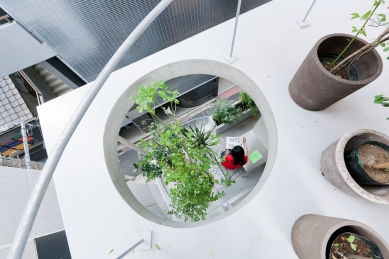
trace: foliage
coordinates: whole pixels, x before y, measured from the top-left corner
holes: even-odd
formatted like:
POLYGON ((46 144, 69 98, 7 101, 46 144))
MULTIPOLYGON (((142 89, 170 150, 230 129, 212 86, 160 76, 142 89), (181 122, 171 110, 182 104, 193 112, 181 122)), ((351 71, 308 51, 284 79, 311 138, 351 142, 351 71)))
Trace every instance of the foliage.
POLYGON ((346 239, 350 244, 351 247, 355 252, 356 250, 357 245, 352 243, 355 241, 355 237, 354 235, 350 235, 349 238, 346 239))
POLYGON ((217 103, 212 104, 210 109, 210 113, 216 123, 219 125, 223 123, 227 124, 231 124, 235 122, 242 112, 242 110, 233 106, 232 101, 228 101, 220 100, 215 102, 217 103))
POLYGON ((374 0, 374 2, 370 9, 362 15, 358 13, 353 13, 351 19, 355 19, 359 18, 360 20, 364 21, 363 25, 358 30, 356 26, 352 26, 352 32, 356 33, 352 40, 348 44, 344 49, 332 63, 332 67, 330 70, 331 73, 336 74, 341 70, 345 68, 360 57, 365 54, 372 50, 378 46, 384 47, 384 51, 389 51, 389 48, 385 46, 387 46, 387 42, 389 39, 387 36, 389 33, 389 28, 386 28, 383 33, 370 43, 364 46, 358 50, 351 54, 343 60, 337 64, 336 63, 348 49, 360 33, 361 34, 367 37, 366 30, 366 26, 369 21, 374 24, 370 26, 377 27, 382 26, 386 24, 386 14, 375 14, 375 13, 380 5, 385 4, 385 0, 374 0))
POLYGON ((243 110, 247 110, 248 109, 253 108, 252 113, 253 116, 255 116, 259 114, 259 110, 256 105, 254 101, 252 99, 250 95, 248 95, 246 91, 240 91, 238 100, 243 110))
MULTIPOLYGON (((389 107, 389 99, 388 97, 383 95, 382 93, 381 95, 379 95, 375 96, 375 98, 374 103, 379 104, 385 107, 389 107)), ((386 119, 389 120, 389 117, 386 119)))
POLYGON ((213 183, 219 183, 210 172, 211 166, 216 163, 219 164, 216 158, 217 157, 210 147, 220 144, 220 136, 215 136, 201 128, 200 129, 194 128, 186 129, 175 115, 176 109, 178 91, 169 91, 163 81, 159 81, 148 85, 142 85, 136 96, 131 98, 139 105, 137 108, 139 112, 148 112, 153 118, 156 121, 149 126, 151 138, 147 140, 141 140, 139 146, 142 147, 146 154, 139 154, 140 157, 138 163, 134 164, 136 169, 140 168, 149 181, 158 177, 163 177, 166 185, 173 183, 174 187, 170 189, 170 195, 172 202, 171 209, 167 212, 183 219, 197 221, 205 218, 207 209, 210 202, 215 201, 224 195, 224 192, 212 193, 213 183), (156 99, 157 93, 166 102, 170 104, 169 110, 165 108, 165 112, 170 119, 168 123, 163 122, 155 113, 153 106, 158 103, 156 99))

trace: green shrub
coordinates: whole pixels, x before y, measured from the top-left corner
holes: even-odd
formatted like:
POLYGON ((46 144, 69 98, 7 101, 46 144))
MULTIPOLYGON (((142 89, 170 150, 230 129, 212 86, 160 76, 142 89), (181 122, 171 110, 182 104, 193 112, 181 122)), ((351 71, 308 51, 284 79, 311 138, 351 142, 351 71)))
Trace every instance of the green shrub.
POLYGON ((229 175, 220 181, 216 180, 211 173, 211 165, 219 165, 218 156, 210 147, 220 144, 220 136, 216 136, 209 132, 205 132, 204 127, 186 129, 176 115, 176 108, 178 92, 168 91, 167 86, 161 81, 148 85, 142 85, 136 96, 131 98, 138 104, 137 110, 141 112, 146 111, 153 117, 154 121, 149 127, 152 138, 148 140, 141 140, 139 146, 144 150, 145 154, 139 154, 139 161, 134 165, 136 169, 141 169, 148 181, 163 176, 165 180, 165 184, 174 183, 174 187, 170 189, 170 197, 172 201, 168 213, 184 219, 197 221, 205 218, 207 209, 210 202, 217 200, 225 194, 224 192, 212 192, 213 184, 224 184, 228 186, 234 182, 229 175), (171 120, 167 123, 161 120, 155 113, 154 109, 152 108, 155 104, 157 94, 162 97, 164 102, 170 103, 170 112, 165 111, 171 120))
POLYGON ((241 107, 243 111, 248 109, 253 108, 252 113, 253 116, 255 116, 259 114, 259 110, 256 105, 255 103, 250 96, 250 95, 246 94, 248 93, 244 91, 240 91, 238 101, 239 99, 240 107, 241 107))
MULTIPOLYGON (((385 107, 389 107, 389 99, 388 97, 383 95, 382 93, 381 95, 379 95, 375 96, 375 98, 374 103, 379 104, 385 107)), ((389 117, 386 119, 389 120, 389 117)))
POLYGON ((242 112, 242 108, 237 108, 233 106, 232 101, 227 101, 221 100, 211 105, 210 112, 211 116, 212 116, 214 121, 219 125, 224 123, 225 124, 231 124, 235 122, 242 112))

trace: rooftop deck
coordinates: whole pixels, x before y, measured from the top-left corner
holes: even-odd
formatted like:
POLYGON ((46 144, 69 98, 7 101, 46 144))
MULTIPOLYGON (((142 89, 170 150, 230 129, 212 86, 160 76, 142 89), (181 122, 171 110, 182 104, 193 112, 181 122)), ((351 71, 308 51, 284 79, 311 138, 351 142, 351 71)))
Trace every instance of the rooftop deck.
MULTIPOLYGON (((294 21, 301 19, 311 4, 311 0, 275 0, 245 14, 240 17, 234 53, 238 58, 231 67, 222 60, 229 52, 233 26, 233 19, 117 71, 111 75, 82 120, 63 154, 54 174, 54 181, 71 252, 73 258, 114 258, 138 241, 137 230, 153 229, 153 249, 149 251, 137 251, 127 257, 144 259, 168 258, 297 258, 291 243, 291 229, 296 220, 302 215, 311 213, 360 221, 377 231, 384 239, 389 240, 388 206, 374 203, 344 194, 333 187, 322 175, 320 169, 321 154, 326 147, 349 131, 360 128, 368 128, 387 133, 389 128, 387 120, 389 110, 373 103, 373 96, 388 92, 389 73, 385 59, 383 73, 376 81, 321 112, 309 112, 298 107, 291 99, 288 92, 288 84, 308 52, 319 38, 325 35, 338 32, 349 33, 356 22, 350 20, 350 13, 366 11, 371 5, 361 0, 317 1, 307 20, 312 24, 303 30, 298 28, 294 21), (206 73, 206 69, 239 85, 252 96, 261 110, 269 135, 269 158, 263 176, 252 192, 230 211, 202 222, 174 225, 166 221, 159 221, 139 215, 137 204, 131 208, 115 187, 120 180, 108 172, 108 167, 119 167, 115 157, 104 151, 105 130, 112 109, 118 108, 115 104, 123 93, 128 94, 137 87, 132 85, 142 77, 145 82, 159 78, 165 80, 186 73, 206 73), (177 68, 173 62, 183 62, 186 67, 177 68), (205 60, 212 61, 211 65, 199 67, 205 60), (105 162, 109 157, 113 165, 105 162), (84 144, 85 149, 80 149, 80 143, 84 144)), ((38 110, 48 151, 50 151, 72 113, 88 89, 88 85, 40 106, 38 110)), ((373 28, 368 40, 380 31, 373 28)))

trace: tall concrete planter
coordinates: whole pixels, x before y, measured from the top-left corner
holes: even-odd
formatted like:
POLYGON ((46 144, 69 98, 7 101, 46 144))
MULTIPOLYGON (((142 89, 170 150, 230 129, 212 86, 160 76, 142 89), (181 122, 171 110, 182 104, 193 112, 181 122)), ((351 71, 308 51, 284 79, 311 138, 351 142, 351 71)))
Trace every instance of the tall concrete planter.
POLYGON ((331 237, 336 231, 345 232, 351 232, 363 236, 376 244, 382 253, 384 258, 389 258, 389 247, 385 240, 376 232, 368 226, 359 222, 340 218, 329 217, 311 214, 307 214, 298 219, 293 226, 291 237, 293 247, 299 259, 327 259, 327 245, 331 237))
POLYGON ((381 132, 367 129, 360 129, 349 132, 326 148, 322 154, 321 163, 321 170, 327 180, 335 187, 339 190, 350 195, 358 197, 362 197, 370 201, 383 204, 389 204, 389 186, 359 185, 352 177, 347 169, 344 158, 344 153, 358 146, 363 142, 368 140, 373 141, 379 141, 389 146, 389 137, 381 132))
MULTIPOLYGON (((346 34, 331 34, 320 39, 314 46, 305 59, 289 84, 289 93, 294 102, 302 108, 311 111, 318 111, 323 110, 375 80, 381 74, 383 66, 381 58, 376 50, 371 51, 357 59, 353 64, 358 72, 358 80, 354 81, 343 79, 332 74, 325 69, 320 62, 319 55, 331 53, 337 55, 342 52, 353 36, 346 34)), ((361 39, 357 38, 343 55, 345 58, 368 43, 361 39)))

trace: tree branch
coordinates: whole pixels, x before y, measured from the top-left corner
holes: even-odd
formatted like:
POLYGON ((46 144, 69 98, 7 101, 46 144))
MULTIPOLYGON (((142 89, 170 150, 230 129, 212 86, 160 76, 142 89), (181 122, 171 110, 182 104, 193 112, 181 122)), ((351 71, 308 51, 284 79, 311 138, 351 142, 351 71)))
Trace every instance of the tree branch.
POLYGON ((348 65, 351 61, 352 60, 360 54, 363 53, 368 50, 373 46, 380 43, 384 37, 385 35, 389 34, 389 27, 385 29, 383 33, 372 42, 364 46, 350 55, 330 70, 330 73, 335 74, 337 73, 348 65))

